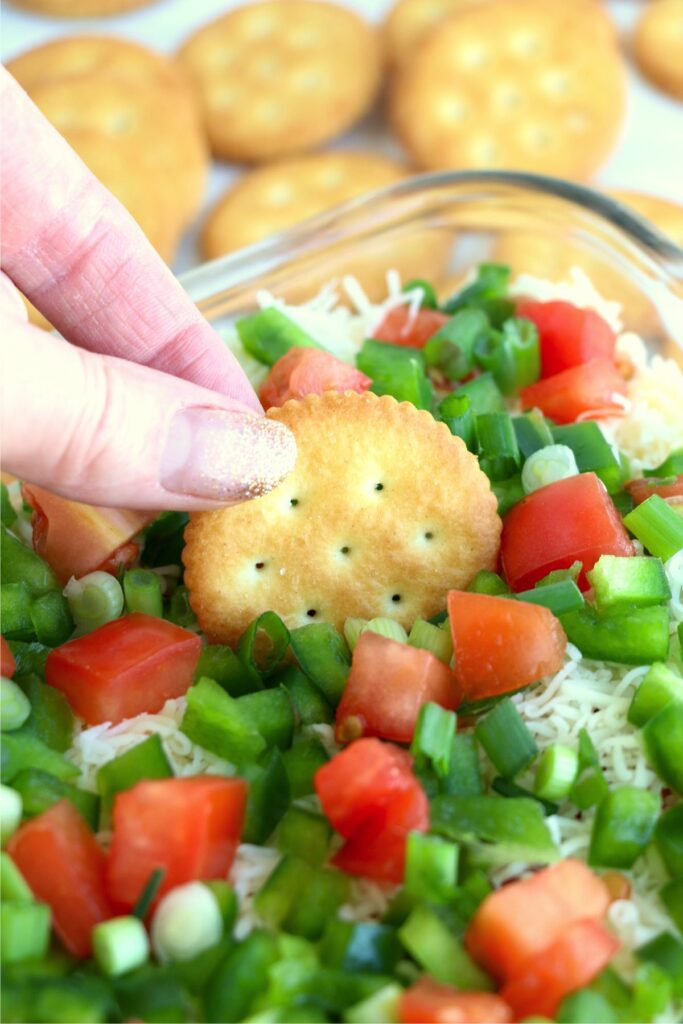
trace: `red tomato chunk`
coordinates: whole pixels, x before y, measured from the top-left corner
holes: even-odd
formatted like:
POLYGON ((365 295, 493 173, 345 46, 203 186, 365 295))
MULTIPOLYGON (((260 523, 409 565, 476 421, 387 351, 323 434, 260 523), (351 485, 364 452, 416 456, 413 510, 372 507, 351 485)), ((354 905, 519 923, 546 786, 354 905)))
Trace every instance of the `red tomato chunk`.
POLYGON ((0 667, 1 675, 6 678, 12 678, 16 668, 16 661, 7 641, 4 636, 0 636, 0 667))
POLYGON ((360 636, 353 653, 352 668, 336 716, 337 739, 343 743, 362 735, 377 736, 398 742, 409 743, 412 738, 421 706, 427 702, 434 702, 448 709, 454 709, 458 703, 454 677, 448 666, 431 653, 367 631, 360 636))
POLYGON ((514 1020, 510 1007, 498 996, 489 993, 461 991, 424 976, 404 991, 399 1001, 399 1018, 402 1024, 508 1024, 514 1020))
POLYGON ((359 393, 366 391, 372 383, 371 379, 358 370, 327 352, 312 348, 296 347, 291 349, 276 362, 271 369, 268 377, 261 386, 259 396, 264 407, 269 408, 283 405, 290 399, 299 399, 309 394, 322 394, 327 391, 353 391, 359 393))
POLYGON ((504 519, 501 543, 501 561, 504 574, 511 588, 516 592, 529 589, 552 570, 570 568, 576 560, 584 565, 577 584, 585 590, 588 586, 585 574, 603 554, 629 556, 633 554, 633 546, 619 514, 602 483, 594 473, 585 473, 558 481, 531 493, 509 511, 504 519))
POLYGON ((657 494, 673 506, 683 504, 683 473, 668 482, 657 478, 643 478, 631 480, 624 485, 633 500, 635 505, 639 505, 653 495, 657 494))
POLYGON ((8 851, 36 897, 50 906, 54 929, 67 950, 75 957, 83 958, 91 954, 91 933, 95 925, 113 916, 115 912, 105 891, 105 856, 94 835, 79 813, 70 802, 63 799, 21 826, 8 842, 8 851))
POLYGON ((563 663, 567 639, 558 620, 547 608, 509 598, 451 590, 448 596, 448 609, 455 656, 455 677, 459 700, 479 700, 513 691, 558 671, 563 663))
POLYGON ((548 417, 558 424, 625 414, 624 406, 618 400, 618 396, 626 394, 626 384, 613 362, 601 359, 594 359, 587 363, 568 369, 530 385, 520 391, 520 399, 525 409, 538 408, 548 417))
POLYGON ((421 309, 413 314, 408 304, 396 307, 388 312, 384 319, 374 331, 372 336, 376 339, 394 344, 421 349, 425 346, 432 336, 446 324, 451 317, 447 315, 431 309, 421 309))
POLYGON ((242 833, 248 785, 242 779, 214 776, 193 777, 143 781, 116 796, 113 812, 113 835, 107 866, 107 884, 110 897, 122 906, 133 908, 154 870, 162 868, 165 873, 158 895, 189 881, 225 878, 231 866, 242 833))
POLYGON ((337 866, 351 873, 397 883, 402 881, 407 833, 414 830, 425 831, 429 828, 428 800, 412 771, 412 759, 407 752, 374 738, 364 738, 354 742, 316 772, 314 784, 324 812, 333 826, 348 841, 333 860, 337 866))
POLYGON ((613 359, 616 341, 615 333, 606 321, 593 310, 580 308, 566 301, 541 302, 523 299, 517 306, 517 315, 532 320, 538 327, 541 358, 541 377, 545 378, 595 359, 613 359))
POLYGON ((199 636, 162 619, 138 613, 133 613, 113 621, 86 635, 70 641, 51 652, 46 661, 46 681, 63 692, 75 712, 91 725, 107 722, 116 723, 144 712, 153 713, 159 711, 167 700, 183 695, 191 684, 201 649, 201 640, 199 636))

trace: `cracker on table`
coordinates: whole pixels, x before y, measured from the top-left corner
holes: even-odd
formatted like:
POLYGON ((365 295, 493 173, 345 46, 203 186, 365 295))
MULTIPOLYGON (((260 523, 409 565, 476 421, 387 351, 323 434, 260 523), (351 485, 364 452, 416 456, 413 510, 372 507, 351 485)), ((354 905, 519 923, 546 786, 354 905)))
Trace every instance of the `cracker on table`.
POLYGON ((201 239, 202 256, 212 259, 276 233, 355 196, 395 182, 408 175, 407 168, 396 161, 372 152, 350 151, 328 151, 284 160, 255 169, 245 174, 216 204, 205 223, 201 239))
POLYGON ((201 28, 182 46, 178 57, 194 79, 203 104, 208 134, 215 154, 226 159, 253 162, 264 161, 310 149, 346 130, 370 108, 380 83, 381 55, 378 33, 352 11, 320 0, 264 0, 235 9, 201 28))
POLYGON ((287 424, 295 434, 298 450, 297 464, 288 478, 270 494, 232 508, 191 516, 183 557, 190 600, 203 630, 214 639, 233 644, 250 621, 263 610, 275 610, 290 627, 326 620, 340 629, 347 617, 391 616, 408 628, 418 616, 428 617, 444 609, 448 589, 465 587, 478 570, 496 566, 501 526, 489 481, 466 446, 428 413, 384 395, 327 392, 269 410, 268 416, 287 424))
POLYGON ((634 40, 634 55, 642 71, 652 82, 671 95, 683 99, 683 0, 650 0, 643 8, 635 29, 634 40))
POLYGON ((148 6, 157 0, 11 0, 13 5, 32 11, 56 17, 96 17, 117 14, 143 7, 148 6))
POLYGON ((425 169, 501 167, 583 178, 593 175, 616 143, 625 108, 626 84, 624 65, 609 33, 597 31, 593 4, 528 0, 491 0, 469 4, 447 18, 418 46, 413 57, 398 70, 392 90, 390 112, 394 128, 416 163, 425 169))

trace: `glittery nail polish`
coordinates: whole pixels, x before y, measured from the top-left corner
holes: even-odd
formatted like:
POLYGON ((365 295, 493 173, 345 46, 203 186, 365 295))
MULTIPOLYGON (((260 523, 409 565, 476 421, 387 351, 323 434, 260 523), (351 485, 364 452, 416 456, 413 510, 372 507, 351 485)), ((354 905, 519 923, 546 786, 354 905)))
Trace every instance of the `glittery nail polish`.
POLYGON ((267 493, 281 482, 293 468, 296 458, 296 442, 290 430, 279 422, 248 413, 214 408, 190 407, 179 410, 171 419, 160 465, 160 482, 166 491, 229 504, 251 499, 267 493))

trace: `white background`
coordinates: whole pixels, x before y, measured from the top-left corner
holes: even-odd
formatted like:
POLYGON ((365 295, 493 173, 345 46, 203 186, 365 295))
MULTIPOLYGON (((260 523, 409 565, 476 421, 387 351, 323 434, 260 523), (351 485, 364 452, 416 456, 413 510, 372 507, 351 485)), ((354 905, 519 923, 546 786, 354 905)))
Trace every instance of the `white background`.
MULTIPOLYGON (((652 87, 630 62, 629 75, 629 110, 619 145, 597 178, 597 183, 648 191, 683 202, 683 104, 652 87)), ((162 0, 156 4, 128 14, 96 19, 56 19, 25 12, 3 3, 1 53, 3 61, 24 50, 59 36, 88 32, 105 32, 125 36, 172 54, 195 27, 240 4, 242 0, 162 0)), ((335 141, 334 147, 370 145, 400 158, 401 151, 384 126, 377 111, 351 133, 335 141)), ((628 52, 630 32, 647 0, 613 0, 608 6, 621 31, 622 47, 628 52)), ((211 205, 237 173, 237 169, 225 164, 214 164, 199 223, 211 205)), ((392 5, 392 0, 336 0, 355 9, 369 19, 379 22, 392 5)), ((198 264, 196 228, 185 237, 174 268, 180 271, 198 264)))

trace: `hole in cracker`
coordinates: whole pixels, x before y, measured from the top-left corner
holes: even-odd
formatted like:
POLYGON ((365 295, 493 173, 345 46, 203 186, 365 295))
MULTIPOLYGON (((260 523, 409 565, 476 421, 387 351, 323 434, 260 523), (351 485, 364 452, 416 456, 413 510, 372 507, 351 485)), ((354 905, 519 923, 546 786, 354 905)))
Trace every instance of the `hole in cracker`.
POLYGON ((290 506, 292 507, 296 507, 299 503, 299 499, 295 498, 291 498, 290 501, 290 506))
POLYGON ((256 561, 255 566, 254 566, 256 570, 263 570, 265 567, 265 562, 261 561, 257 562, 256 561))
POLYGON ((315 609, 308 609, 306 613, 306 615, 310 618, 315 618, 317 615, 317 610, 315 609))
POLYGON ((401 595, 397 593, 396 593, 391 596, 391 601, 395 604, 400 603, 401 599, 401 595))
POLYGON ((433 539, 434 535, 432 531, 426 531, 424 534, 424 539, 428 541, 433 539))
POLYGON ((382 491, 384 488, 384 484, 380 482, 379 482, 375 484, 375 491, 382 491))
POLYGON ((340 548, 340 553, 343 555, 347 555, 349 554, 351 549, 348 545, 345 545, 340 548))

